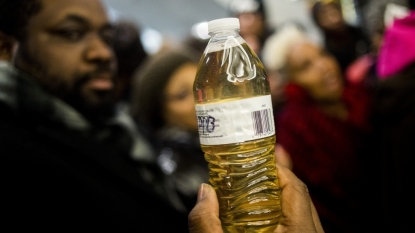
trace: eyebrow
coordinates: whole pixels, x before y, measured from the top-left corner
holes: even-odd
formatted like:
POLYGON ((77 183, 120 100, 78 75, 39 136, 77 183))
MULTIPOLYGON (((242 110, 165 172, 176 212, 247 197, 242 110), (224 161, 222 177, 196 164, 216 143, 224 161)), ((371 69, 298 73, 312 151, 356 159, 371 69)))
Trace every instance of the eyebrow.
POLYGON ((114 25, 110 23, 106 23, 102 28, 101 30, 115 30, 115 26, 114 25))
POLYGON ((78 15, 72 14, 68 15, 61 21, 61 23, 65 21, 74 21, 78 23, 85 24, 89 24, 89 22, 83 17, 78 15))
MULTIPOLYGON (((66 16, 60 23, 67 21, 74 21, 74 22, 86 25, 90 25, 89 21, 82 16, 74 14, 70 14, 66 16)), ((114 29, 114 25, 108 22, 109 23, 104 24, 101 29, 105 30, 110 29, 114 29)))

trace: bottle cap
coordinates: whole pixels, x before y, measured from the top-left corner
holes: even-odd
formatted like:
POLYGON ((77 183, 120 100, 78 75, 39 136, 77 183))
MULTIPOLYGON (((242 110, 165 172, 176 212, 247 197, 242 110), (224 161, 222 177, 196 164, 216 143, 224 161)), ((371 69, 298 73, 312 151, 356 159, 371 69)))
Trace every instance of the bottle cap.
POLYGON ((209 34, 216 31, 227 29, 234 29, 239 30, 240 28, 239 18, 222 18, 220 19, 213 20, 208 22, 208 30, 209 34))

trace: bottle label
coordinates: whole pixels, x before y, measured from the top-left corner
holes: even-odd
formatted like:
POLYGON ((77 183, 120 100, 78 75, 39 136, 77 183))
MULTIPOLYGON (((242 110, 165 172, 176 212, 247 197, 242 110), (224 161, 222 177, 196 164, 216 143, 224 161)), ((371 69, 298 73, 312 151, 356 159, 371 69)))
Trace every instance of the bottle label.
POLYGON ((275 127, 273 115, 271 98, 270 94, 265 96, 255 97, 246 99, 238 100, 222 103, 196 105, 196 113, 198 122, 200 142, 204 145, 217 145, 243 142, 268 137, 275 134, 275 127))

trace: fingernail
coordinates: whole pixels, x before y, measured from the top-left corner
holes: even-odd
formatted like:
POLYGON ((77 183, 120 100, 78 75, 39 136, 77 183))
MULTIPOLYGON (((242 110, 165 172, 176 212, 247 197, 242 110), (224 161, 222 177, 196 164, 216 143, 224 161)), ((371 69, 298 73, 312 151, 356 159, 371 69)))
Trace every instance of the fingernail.
POLYGON ((207 193, 208 186, 207 188, 206 184, 202 183, 199 188, 198 191, 198 195, 197 200, 198 202, 202 200, 206 197, 207 193))

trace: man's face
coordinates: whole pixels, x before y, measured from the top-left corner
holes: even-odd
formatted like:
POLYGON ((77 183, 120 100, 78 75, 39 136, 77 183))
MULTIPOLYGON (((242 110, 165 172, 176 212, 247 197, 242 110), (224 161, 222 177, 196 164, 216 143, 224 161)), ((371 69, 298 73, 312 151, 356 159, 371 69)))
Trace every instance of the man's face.
POLYGON ((68 103, 85 115, 101 114, 112 110, 114 77, 116 66, 115 58, 111 46, 113 34, 113 30, 109 23, 104 9, 99 0, 67 0, 63 1, 51 0, 40 0, 42 4, 41 11, 30 19, 27 26, 26 35, 19 45, 15 62, 17 67, 34 77, 47 91, 68 103))

